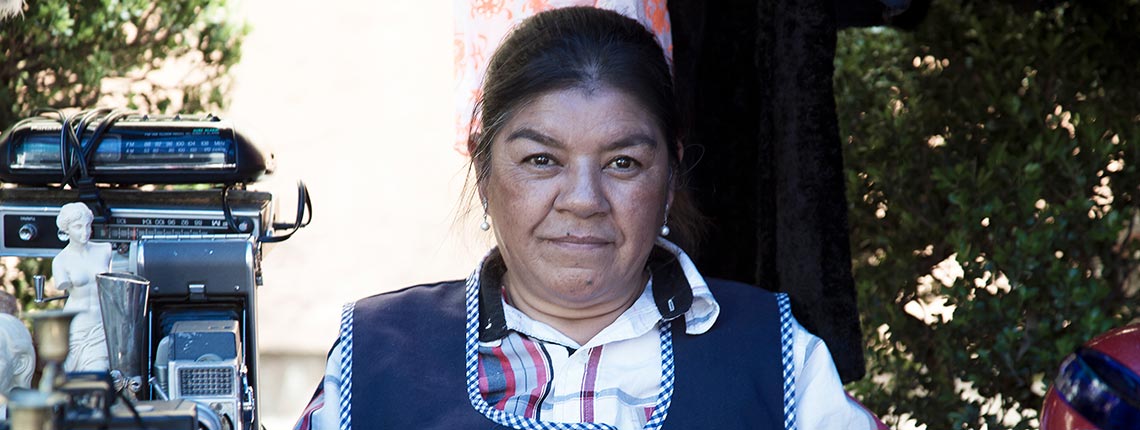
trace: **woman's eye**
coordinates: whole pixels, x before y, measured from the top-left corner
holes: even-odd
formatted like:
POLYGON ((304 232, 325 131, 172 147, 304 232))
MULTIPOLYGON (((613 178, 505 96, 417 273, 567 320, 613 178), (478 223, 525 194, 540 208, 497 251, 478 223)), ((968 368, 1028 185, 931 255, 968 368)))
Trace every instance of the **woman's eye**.
POLYGON ((625 156, 616 158, 610 162, 610 167, 612 167, 621 170, 628 170, 637 167, 638 163, 637 161, 629 157, 623 157, 625 156))
POLYGON ((553 164, 552 158, 547 155, 543 154, 539 154, 537 155, 533 155, 528 157, 523 160, 526 163, 537 166, 548 166, 553 164))

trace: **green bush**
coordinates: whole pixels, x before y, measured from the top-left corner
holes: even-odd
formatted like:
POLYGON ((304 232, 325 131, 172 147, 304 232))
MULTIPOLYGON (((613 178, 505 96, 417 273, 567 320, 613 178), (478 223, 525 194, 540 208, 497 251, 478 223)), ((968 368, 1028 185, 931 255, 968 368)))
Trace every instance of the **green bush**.
POLYGON ((113 96, 109 102, 148 112, 193 111, 216 108, 223 104, 229 81, 225 78, 230 67, 239 61, 241 40, 247 29, 227 13, 224 0, 187 0, 155 2, 148 0, 28 0, 23 14, 0 22, 0 107, 0 127, 7 127, 39 106, 91 108, 108 96, 113 96), (182 60, 166 69, 178 72, 174 76, 161 76, 156 71, 168 65, 170 60, 182 60))
POLYGON ((853 385, 854 392, 892 425, 907 417, 931 428, 1035 428, 1044 393, 1064 356, 1094 335, 1137 319, 1139 307, 1134 273, 1140 248, 1129 236, 1139 231, 1137 205, 1140 189, 1140 83, 1136 76, 1140 67, 1140 1, 1061 3, 1042 9, 1022 10, 1006 2, 934 1, 928 19, 913 33, 884 29, 846 30, 840 34, 836 62, 836 95, 847 168, 854 269, 868 350, 869 378, 853 385))
MULTIPOLYGON (((158 2, 144 0, 27 0, 22 14, 0 21, 0 129, 5 129, 40 107, 89 108, 100 106, 131 109, 149 113, 195 112, 218 109, 224 105, 230 82, 226 75, 240 57, 241 40, 248 30, 246 26, 228 13, 224 0, 183 0, 158 2)), ((51 266, 40 259, 25 259, 14 267, 6 265, 0 292, 16 295, 23 307, 31 306, 30 278, 37 274, 47 274, 51 266)))

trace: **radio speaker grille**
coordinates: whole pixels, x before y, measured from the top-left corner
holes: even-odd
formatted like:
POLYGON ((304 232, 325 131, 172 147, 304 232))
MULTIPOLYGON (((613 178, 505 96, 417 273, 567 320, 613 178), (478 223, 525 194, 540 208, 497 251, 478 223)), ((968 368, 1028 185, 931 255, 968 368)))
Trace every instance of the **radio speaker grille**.
POLYGON ((230 367, 196 367, 179 369, 179 389, 182 396, 230 396, 234 391, 233 385, 235 380, 234 369, 230 367))

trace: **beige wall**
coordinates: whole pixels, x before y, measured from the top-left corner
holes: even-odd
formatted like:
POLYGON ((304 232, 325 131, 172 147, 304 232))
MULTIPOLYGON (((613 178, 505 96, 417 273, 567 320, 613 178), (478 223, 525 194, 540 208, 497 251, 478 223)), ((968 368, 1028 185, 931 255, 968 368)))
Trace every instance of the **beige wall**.
POLYGON ((274 191, 279 202, 279 218, 292 218, 296 180, 305 180, 313 197, 313 225, 267 251, 264 261, 265 284, 259 291, 263 414, 268 430, 286 429, 299 414, 319 380, 324 355, 334 338, 341 304, 357 298, 417 283, 464 277, 487 248, 488 236, 477 229, 478 221, 454 224, 465 173, 463 157, 453 150, 452 53, 453 27, 450 1, 347 1, 245 0, 237 6, 253 28, 244 45, 242 61, 234 70, 236 80, 232 104, 225 114, 252 137, 276 152, 279 169, 272 179, 254 187, 274 191))

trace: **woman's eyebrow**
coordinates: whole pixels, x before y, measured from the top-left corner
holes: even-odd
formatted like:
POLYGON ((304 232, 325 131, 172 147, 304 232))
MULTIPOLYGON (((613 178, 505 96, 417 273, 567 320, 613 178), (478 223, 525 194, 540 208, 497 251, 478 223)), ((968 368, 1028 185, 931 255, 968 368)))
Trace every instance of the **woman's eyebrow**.
POLYGON ((647 134, 639 133, 635 133, 606 145, 606 150, 611 150, 622 149, 637 146, 646 146, 651 149, 656 148, 658 144, 657 140, 647 134))
POLYGON ((530 140, 545 146, 556 148, 564 148, 564 144, 556 139, 530 128, 525 127, 514 131, 507 137, 506 141, 511 141, 519 139, 525 139, 530 140))
MULTIPOLYGON (((511 141, 519 139, 525 139, 530 140, 545 146, 561 149, 565 147, 562 142, 552 137, 527 127, 524 127, 512 132, 506 139, 506 141, 511 141)), ((623 137, 606 145, 605 150, 612 150, 623 149, 638 146, 646 146, 651 149, 655 148, 658 144, 657 140, 647 134, 638 132, 623 137)))

